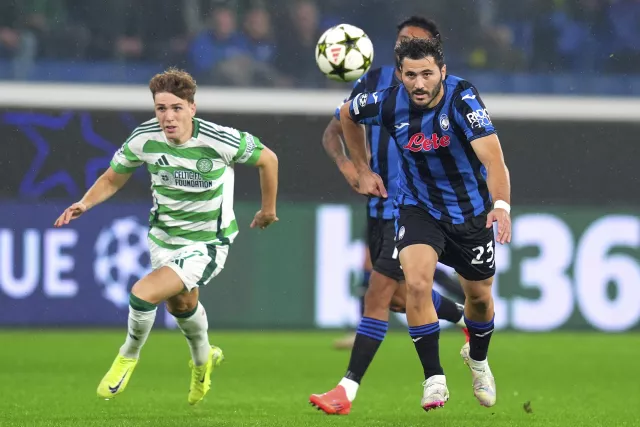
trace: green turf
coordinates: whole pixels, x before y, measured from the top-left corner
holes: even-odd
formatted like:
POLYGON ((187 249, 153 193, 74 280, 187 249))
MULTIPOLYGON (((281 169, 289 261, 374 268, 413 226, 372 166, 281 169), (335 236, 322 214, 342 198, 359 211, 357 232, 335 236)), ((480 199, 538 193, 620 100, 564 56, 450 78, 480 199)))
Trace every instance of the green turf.
POLYGON ((308 406, 309 393, 327 391, 335 385, 345 370, 349 353, 331 349, 332 342, 341 333, 276 333, 210 332, 213 342, 224 349, 226 360, 214 374, 213 390, 199 406, 191 408, 186 401, 189 377, 187 345, 178 331, 153 332, 143 351, 142 359, 125 393, 110 401, 99 400, 94 393, 98 382, 110 364, 123 338, 123 332, 34 332, 26 330, 0 332, 0 426, 186 426, 474 426, 639 426, 638 398, 640 394, 638 359, 639 344, 637 335, 571 334, 527 334, 497 333, 493 336, 490 358, 498 389, 498 404, 492 408, 482 408, 473 398, 469 372, 458 356, 462 333, 444 331, 441 341, 441 356, 452 398, 443 409, 426 413, 421 408, 421 369, 413 345, 405 333, 390 333, 366 377, 351 415, 343 417, 325 415, 308 406), (524 412, 523 403, 530 401, 532 413, 524 412))

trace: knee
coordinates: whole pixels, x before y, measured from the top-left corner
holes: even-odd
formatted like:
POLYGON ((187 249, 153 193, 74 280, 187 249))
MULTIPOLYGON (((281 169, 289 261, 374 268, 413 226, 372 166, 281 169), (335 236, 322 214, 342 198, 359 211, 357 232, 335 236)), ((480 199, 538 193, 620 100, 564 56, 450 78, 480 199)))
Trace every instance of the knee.
POLYGON ((411 296, 413 300, 419 299, 420 300, 427 299, 431 300, 431 293, 433 285, 433 279, 426 276, 420 276, 414 279, 407 279, 407 294, 411 296))
POLYGON ((149 287, 145 285, 141 280, 135 283, 130 292, 130 295, 138 299, 146 302, 152 304, 157 305, 162 301, 157 301, 153 293, 149 287))
POLYGON ((155 312, 156 308, 156 304, 136 295, 133 291, 129 295, 129 306, 133 309, 139 312, 155 312))
POLYGON ((369 288, 365 294, 364 302, 366 307, 372 310, 387 310, 387 304, 384 300, 384 296, 380 292, 376 292, 375 288, 369 288))
POLYGON ((483 313, 488 311, 492 303, 492 296, 490 292, 485 292, 487 293, 482 293, 468 296, 465 304, 469 304, 474 308, 476 312, 481 312, 483 313))
POLYGON ((169 313, 175 316, 190 312, 195 310, 198 303, 197 299, 194 300, 185 296, 177 296, 172 298, 166 302, 169 313))

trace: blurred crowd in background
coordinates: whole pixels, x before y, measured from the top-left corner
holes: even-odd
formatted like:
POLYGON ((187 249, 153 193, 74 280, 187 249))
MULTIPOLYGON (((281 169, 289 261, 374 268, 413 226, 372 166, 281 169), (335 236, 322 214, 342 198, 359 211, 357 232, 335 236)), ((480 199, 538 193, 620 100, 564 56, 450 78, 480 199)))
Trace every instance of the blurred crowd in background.
POLYGON ((373 40, 375 48, 374 66, 392 63, 392 50, 398 21, 416 13, 438 21, 444 39, 447 64, 459 74, 477 72, 527 75, 640 76, 640 0, 375 0, 12 0, 3 0, 0 4, 0 80, 91 81, 139 83, 148 81, 149 75, 171 64, 193 72, 200 84, 240 86, 301 87, 324 87, 331 84, 317 69, 314 58, 315 45, 320 35, 332 25, 347 22, 363 28, 373 40))

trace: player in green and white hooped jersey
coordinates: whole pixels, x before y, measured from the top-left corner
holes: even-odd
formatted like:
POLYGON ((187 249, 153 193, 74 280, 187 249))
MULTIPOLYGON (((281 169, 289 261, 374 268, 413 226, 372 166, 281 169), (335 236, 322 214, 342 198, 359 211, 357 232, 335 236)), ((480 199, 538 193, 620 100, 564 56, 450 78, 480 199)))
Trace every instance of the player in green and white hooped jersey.
POLYGON ((56 228, 62 226, 114 195, 127 181, 136 168, 145 164, 151 176, 153 203, 150 215, 149 245, 153 271, 135 284, 131 291, 127 334, 126 339, 111 367, 98 386, 97 395, 103 398, 111 398, 124 391, 138 362, 140 351, 148 337, 155 319, 158 304, 165 302, 187 340, 191 353, 190 365, 192 370, 188 403, 193 404, 201 401, 210 388, 210 373, 223 359, 222 350, 209 344, 206 310, 198 301, 199 287, 207 285, 223 268, 230 245, 239 232, 233 210, 234 164, 241 163, 259 167, 262 193, 262 207, 256 214, 250 226, 264 229, 277 220, 276 203, 278 164, 276 155, 251 134, 198 119, 194 99, 196 84, 189 74, 172 68, 153 77, 150 84, 155 106, 155 118, 140 125, 114 155, 109 168, 86 193, 82 199, 65 210, 55 223, 56 228))

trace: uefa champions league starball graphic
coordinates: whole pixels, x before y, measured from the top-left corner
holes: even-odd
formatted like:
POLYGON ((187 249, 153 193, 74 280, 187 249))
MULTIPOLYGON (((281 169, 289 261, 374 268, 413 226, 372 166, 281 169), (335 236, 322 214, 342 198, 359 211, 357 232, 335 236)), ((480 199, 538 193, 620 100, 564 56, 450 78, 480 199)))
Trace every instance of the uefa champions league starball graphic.
POLYGON ((120 309, 127 307, 129 302, 129 291, 135 282, 149 272, 151 268, 147 244, 148 226, 144 225, 134 216, 116 219, 101 230, 97 238, 95 247, 94 273, 97 284, 103 288, 102 295, 120 309))

